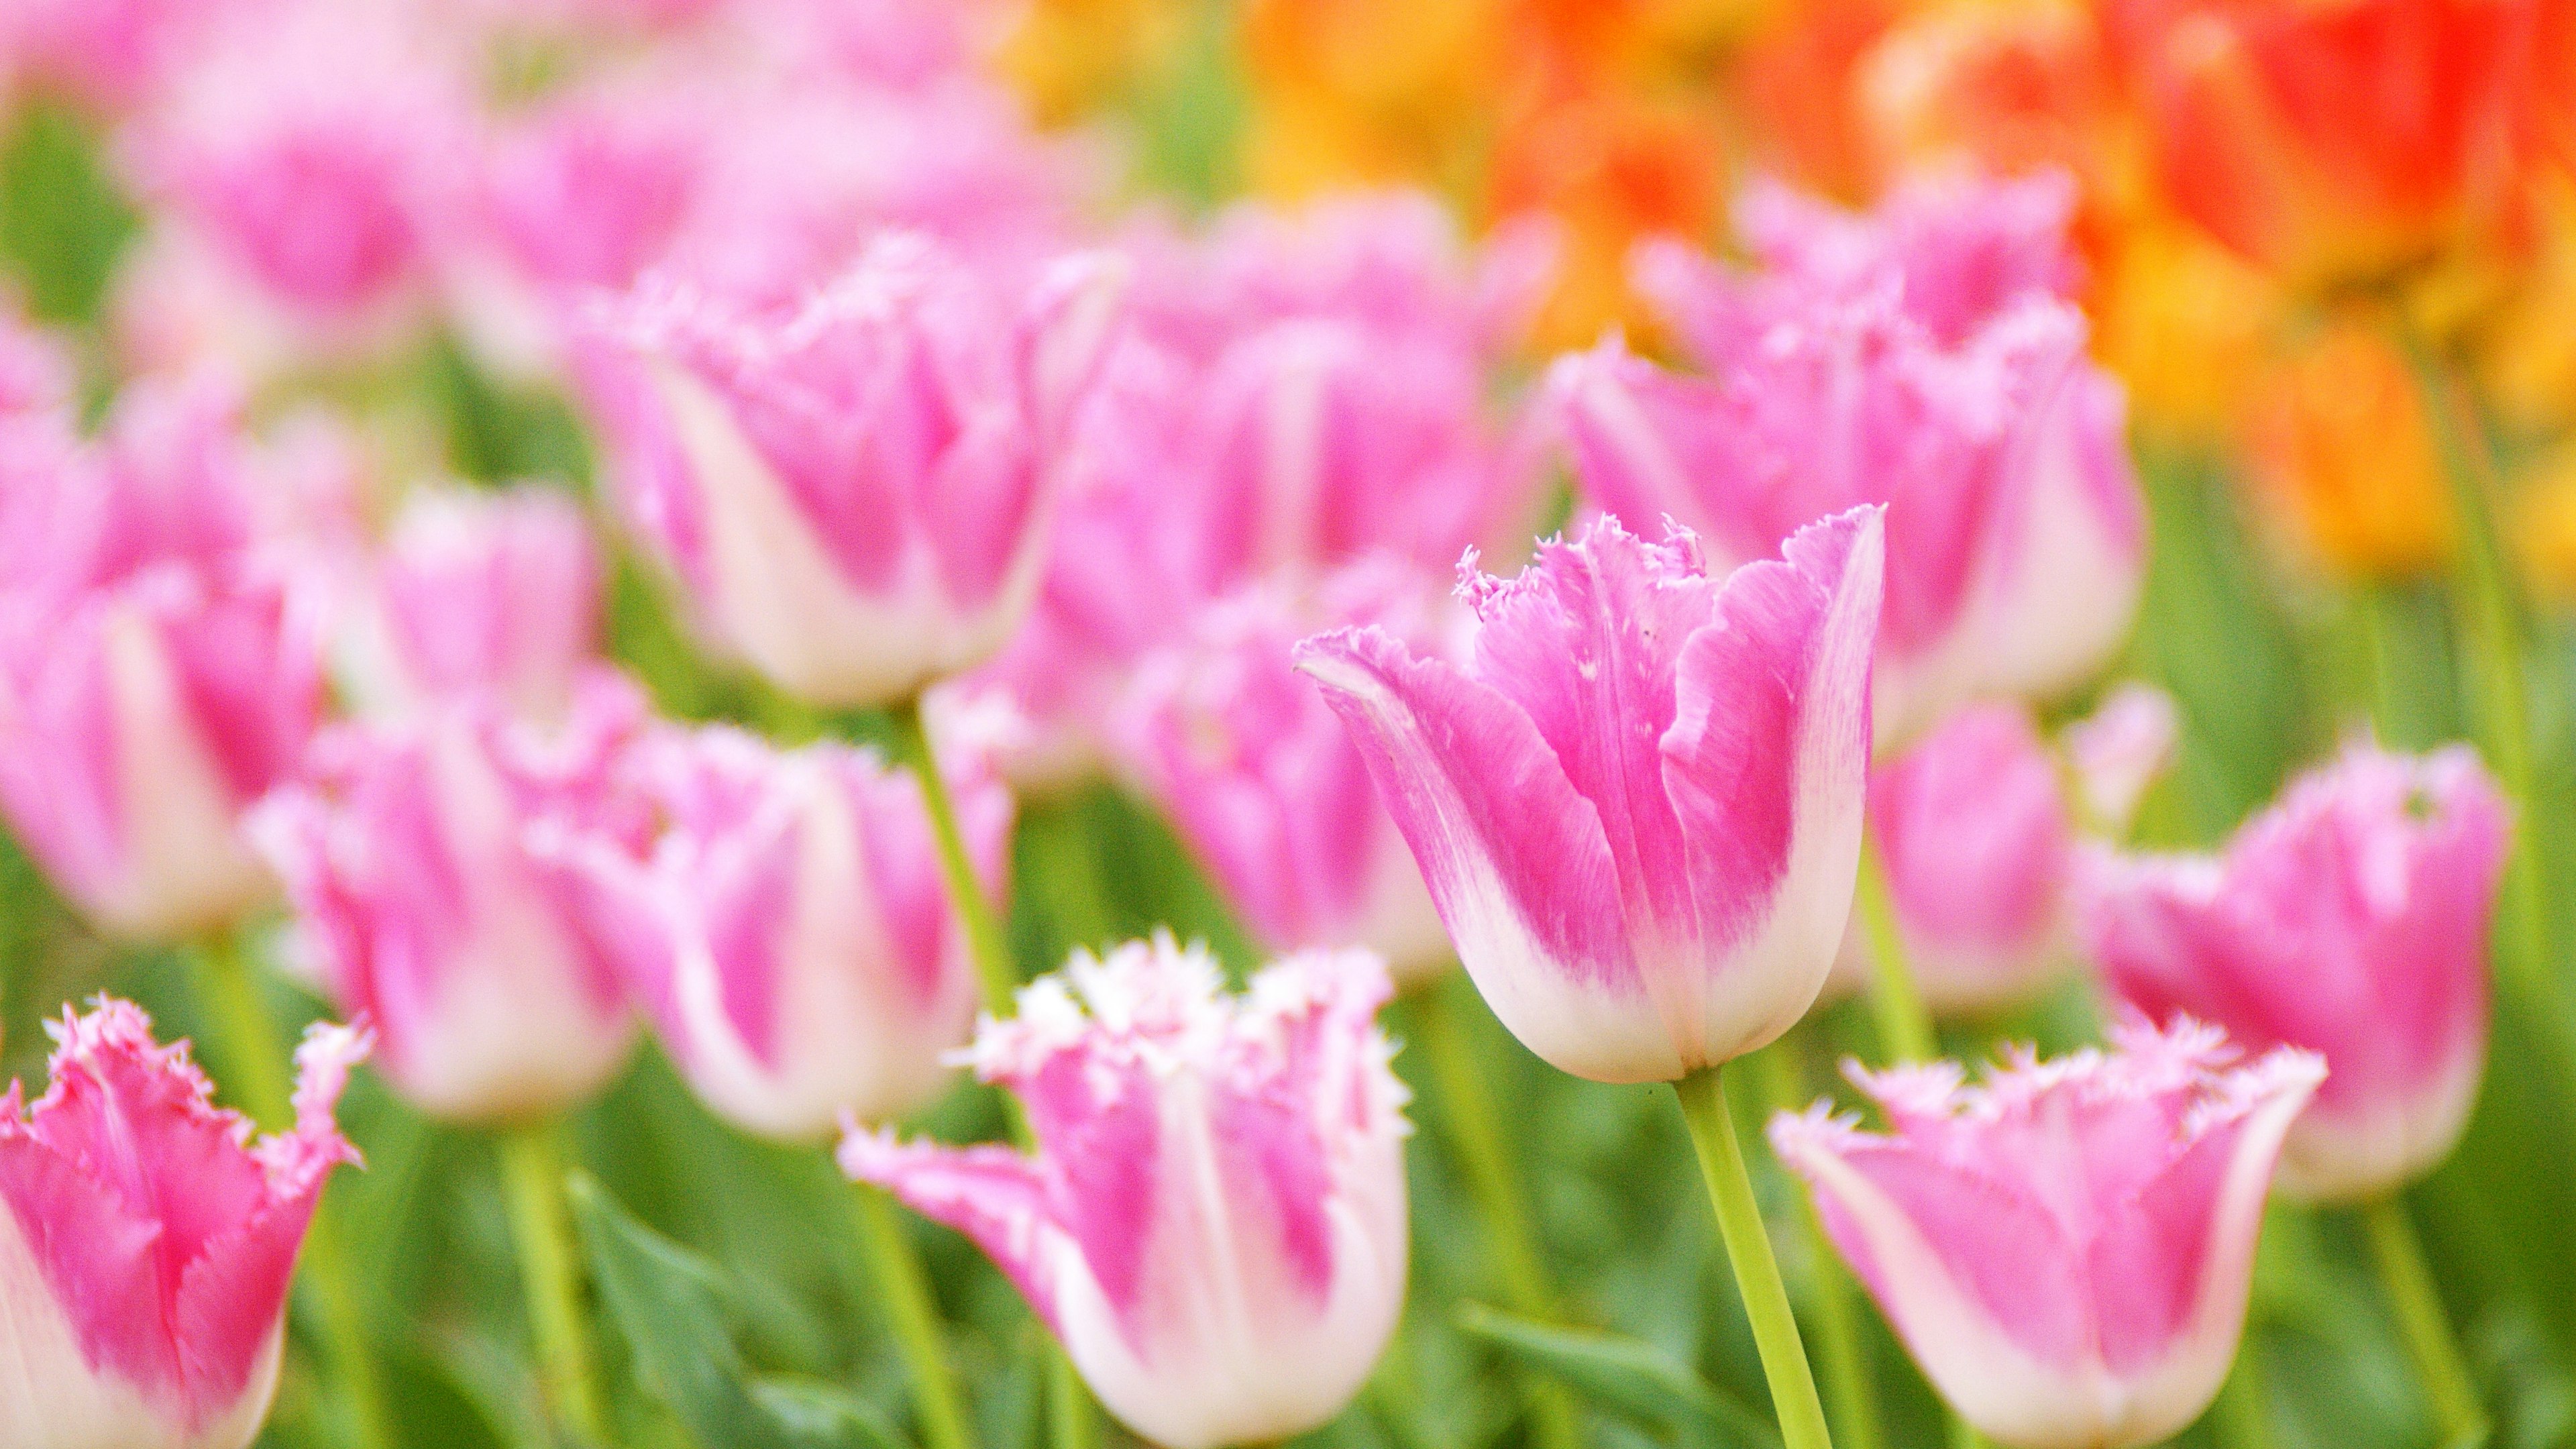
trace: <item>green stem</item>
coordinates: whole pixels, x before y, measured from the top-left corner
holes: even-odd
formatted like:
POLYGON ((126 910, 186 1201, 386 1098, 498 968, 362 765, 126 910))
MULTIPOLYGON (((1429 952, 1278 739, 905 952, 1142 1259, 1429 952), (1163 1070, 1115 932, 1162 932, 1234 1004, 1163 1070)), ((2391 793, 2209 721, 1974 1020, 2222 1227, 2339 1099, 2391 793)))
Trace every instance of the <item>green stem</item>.
POLYGON ((2361 1210, 2378 1272, 2439 1424, 2445 1449, 2467 1449, 2485 1441, 2490 1427, 2409 1215, 2394 1194, 2374 1200, 2361 1210))
POLYGON ((977 970, 985 1010, 999 1019, 1012 1015, 1019 979, 1000 920, 978 878, 960 830, 953 802, 920 716, 917 699, 892 706, 888 712, 907 762, 918 779, 931 821, 949 894, 962 919, 977 970))
MULTIPOLYGON (((238 942, 227 933, 202 941, 197 952, 201 995, 221 1026, 227 1071, 252 1119, 267 1131, 290 1129, 293 1113, 289 1057, 238 942)), ((327 1195, 312 1216, 298 1258, 297 1270, 316 1296, 334 1377, 343 1397, 353 1449, 382 1449, 392 1443, 375 1367, 340 1242, 340 1219, 327 1195)))
MULTIPOLYGON (((1830 1245, 1810 1196, 1800 1193, 1798 1220, 1808 1258, 1816 1265, 1809 1313, 1815 1326, 1823 1385, 1835 1431, 1847 1449, 1880 1449, 1884 1443, 1877 1395, 1854 1307, 1851 1282, 1830 1245)), ((1766 1113, 1799 1110, 1803 1093, 1791 1042, 1783 1040, 1753 1057, 1766 1113)))
POLYGON ((1830 1449, 1831 1440, 1814 1379, 1766 1232, 1723 1091, 1719 1067, 1697 1069, 1673 1084, 1690 1132, 1763 1365, 1785 1449, 1830 1449))
MULTIPOLYGON (((1418 993, 1419 1017, 1432 1070, 1439 1084, 1442 1118, 1478 1199, 1494 1261, 1513 1309, 1524 1317, 1546 1321, 1556 1318, 1555 1294, 1543 1266, 1518 1169, 1494 1121, 1492 1091, 1452 996, 1470 990, 1452 974, 1418 993)), ((1581 1449, 1580 1431, 1571 1401, 1558 1384, 1534 1381, 1529 1388, 1535 1441, 1546 1449, 1581 1449)))
POLYGON ((959 1407, 957 1388, 924 1269, 886 1193, 873 1185, 858 1184, 853 1197, 858 1230, 900 1351, 912 1380, 915 1412, 929 1449, 969 1449, 970 1442, 959 1407))
POLYGON ((2393 748, 2412 743, 2398 718, 2399 647, 2395 638, 2395 617, 2401 604, 2387 584, 2362 584, 2353 601, 2353 614, 2364 652, 2368 690, 2368 715, 2379 741, 2393 748))
POLYGON ((611 1444, 597 1391, 564 1190, 565 1174, 559 1124, 550 1120, 505 1131, 498 1140, 504 1188, 543 1385, 551 1415, 583 1443, 604 1449, 611 1444))
POLYGON ((1897 920, 1895 904, 1882 851, 1875 831, 1864 831, 1855 890, 1855 904, 1860 913, 1869 950, 1872 975, 1869 1002, 1882 1050, 1889 1063, 1930 1060, 1939 1054, 1932 1021, 1915 982, 1897 920))

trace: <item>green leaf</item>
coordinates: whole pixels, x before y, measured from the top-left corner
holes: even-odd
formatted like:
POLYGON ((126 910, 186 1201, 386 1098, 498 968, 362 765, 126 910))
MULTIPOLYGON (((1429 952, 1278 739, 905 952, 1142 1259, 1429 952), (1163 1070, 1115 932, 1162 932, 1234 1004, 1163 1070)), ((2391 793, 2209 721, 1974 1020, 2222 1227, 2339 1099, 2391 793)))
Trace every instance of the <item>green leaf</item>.
POLYGON ((820 1399, 809 1390, 754 1385, 728 1325, 731 1284, 716 1265, 648 1229, 625 1212, 591 1177, 577 1173, 570 1184, 574 1210, 602 1298, 630 1349, 637 1388, 671 1412, 706 1449, 887 1449, 905 1442, 859 1407, 820 1399))
POLYGON ((1598 1331, 1563 1328, 1514 1317, 1473 1302, 1461 1304, 1455 1317, 1460 1328, 1529 1366, 1553 1375, 1603 1408, 1692 1446, 1740 1446, 1744 1449, 1779 1449, 1778 1432, 1759 1416, 1653 1346, 1634 1339, 1598 1331))
POLYGON ((846 1449, 909 1449, 907 1441, 879 1409, 839 1386, 817 1380, 795 1377, 774 1377, 753 1382, 750 1392, 765 1412, 809 1444, 842 1446, 846 1449))

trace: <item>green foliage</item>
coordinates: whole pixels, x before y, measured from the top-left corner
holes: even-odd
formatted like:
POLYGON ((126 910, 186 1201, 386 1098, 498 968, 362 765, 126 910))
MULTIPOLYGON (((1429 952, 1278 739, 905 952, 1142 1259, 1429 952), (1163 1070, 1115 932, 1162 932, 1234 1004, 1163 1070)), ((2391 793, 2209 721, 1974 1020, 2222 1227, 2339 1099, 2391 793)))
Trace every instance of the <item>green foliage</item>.
POLYGON ((24 306, 35 320, 58 325, 87 323, 97 316, 119 257, 139 228, 139 218, 108 177, 101 148, 87 123, 74 110, 54 105, 38 105, 22 110, 0 143, 0 262, 20 290, 24 306))
POLYGON ((1558 1378, 1593 1401, 1690 1449, 1777 1449, 1780 1437, 1767 1420, 1652 1345, 1621 1335, 1556 1327, 1518 1318, 1472 1302, 1461 1305, 1457 1317, 1461 1329, 1494 1345, 1515 1361, 1558 1378))

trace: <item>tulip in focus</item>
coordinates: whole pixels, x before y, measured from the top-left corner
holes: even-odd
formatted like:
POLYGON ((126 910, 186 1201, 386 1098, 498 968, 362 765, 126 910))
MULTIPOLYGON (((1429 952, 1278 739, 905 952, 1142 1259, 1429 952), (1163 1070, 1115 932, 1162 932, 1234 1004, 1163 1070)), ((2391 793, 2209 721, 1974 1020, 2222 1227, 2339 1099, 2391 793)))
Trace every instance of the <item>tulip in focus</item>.
POLYGON ((2356 744, 2334 765, 2295 782, 2276 805, 2244 826, 2223 855, 2096 860, 2081 891, 2082 930, 2115 993, 2155 1017, 2181 1012, 2215 1022, 2251 1049, 2284 1043, 2321 1053, 2334 1072, 2292 1130, 2281 1159, 2281 1187, 2303 1198, 2344 1201, 2375 1197, 2431 1170, 2457 1143, 2478 1091, 2489 1029, 2488 941, 2509 840, 2508 809, 2494 783, 2465 746, 2411 758, 2356 744))
POLYGON ((1880 510, 1865 507, 1816 522, 1789 537, 1780 557, 1712 576, 1687 531, 1650 545, 1607 518, 1540 548, 1536 562, 1511 581, 1470 572, 1461 589, 1478 619, 1463 663, 1420 654, 1380 627, 1345 629, 1308 641, 1297 653, 1360 744, 1379 794, 1411 847, 1463 964, 1500 1020, 1540 1057, 1575 1075, 1608 1082, 1670 1081, 1767 1044, 1804 1014, 1822 986, 1850 911, 1860 845, 1869 742, 1871 645, 1878 629, 1883 544, 1880 510))
POLYGON ((99 444, 74 443, 65 417, 21 417, 0 433, 0 671, 0 810, 57 888, 109 933, 135 939, 173 941, 225 925, 269 890, 268 878, 237 830, 240 812, 294 769, 321 710, 321 645, 302 593, 255 537, 252 467, 228 400, 208 390, 145 388, 125 397, 99 444))
POLYGON ((1391 991, 1383 965, 1363 951, 1286 956, 1255 974, 1242 996, 1225 996, 1215 960, 1163 937, 1119 947, 1102 960, 1078 953, 1064 972, 1024 990, 1015 1020, 985 1022, 969 1055, 980 1078, 1009 1087, 1023 1102, 1038 1155, 996 1145, 954 1149, 853 1129, 840 1148, 843 1169, 969 1235, 993 1257, 1055 1332, 1095 1396, 1144 1439, 1176 1449, 1275 1443, 1326 1423, 1365 1382, 1397 1321, 1406 1279, 1405 1090, 1387 1066, 1393 1050, 1374 1018, 1391 991))
MULTIPOLYGON (((848 1112, 865 1121, 892 1121, 927 1103, 949 1079, 946 1056, 967 1038, 978 986, 963 927, 949 901, 918 781, 867 751, 825 742, 783 752, 738 729, 711 727, 693 732, 669 728, 636 744, 626 768, 661 823, 658 835, 638 842, 609 834, 565 833, 539 847, 573 873, 590 933, 610 952, 676 1065, 709 1107, 746 1130, 784 1140, 819 1140, 848 1112)), ((1004 880, 1013 803, 997 782, 981 775, 950 785, 979 882, 1004 880)))
POLYGON ((1954 1062, 1850 1073, 1890 1122, 1887 1135, 1869 1134, 1825 1105, 1773 1118, 1769 1136, 1780 1159, 1807 1180, 1828 1234, 1951 1409, 2008 1449, 2132 1449, 2173 1435, 2202 1414, 2225 1378, 2241 1337, 2266 1190, 2284 1137, 2326 1073, 2315 1054, 2281 1047, 2244 1066, 2218 1030, 2181 1020, 2161 1033, 2133 1021, 2112 1030, 2113 1048, 2042 1062, 2023 1054, 1970 1088, 1954 1062))
POLYGON ((1291 655, 1300 639, 1322 627, 1379 626, 1429 655, 1442 655, 1445 612, 1435 607, 1421 574, 1391 559, 1377 557, 1302 591, 1282 581, 1242 592, 1203 611, 1188 641, 1147 658, 1128 697, 1122 759, 1217 881, 1258 939, 1271 950, 1359 945, 1385 956, 1400 983, 1423 979, 1447 967, 1453 951, 1413 857, 1375 793, 1362 752, 1315 682, 1298 674, 1291 655))
MULTIPOLYGON (((2068 959, 2065 910, 2074 839, 2057 763, 2022 706, 1990 703, 1966 708, 1875 773, 1869 785, 1871 822, 1883 859, 1907 961, 1927 1006, 1936 1012, 1976 1011, 2031 997, 2068 959)), ((1856 916, 1845 938, 1844 952, 1865 967, 1870 947, 1856 916)))
POLYGON ((351 1066, 369 1051, 364 1032, 317 1025, 297 1053, 294 1128, 253 1142, 251 1123, 212 1104, 212 1086, 180 1045, 160 1047, 142 1010, 103 998, 91 1012, 52 1025, 51 1089, 28 1111, 17 1083, 0 1100, 0 1358, 0 1437, 14 1449, 243 1449, 257 1438, 279 1381, 290 1276, 316 1201, 333 1166, 359 1161, 332 1115, 351 1066))
POLYGON ((652 376, 645 424, 667 439, 666 468, 630 477, 647 490, 626 500, 639 523, 670 556, 711 631, 787 691, 822 705, 892 702, 991 655, 1021 618, 1036 590, 1063 471, 1058 454, 1092 383, 1116 306, 1116 272, 1095 258, 1065 259, 1016 297, 920 236, 884 238, 838 280, 792 309, 740 306, 678 280, 650 283, 624 305, 624 331, 652 376))
POLYGON ((544 726, 516 719, 491 696, 460 697, 409 721, 335 726, 315 742, 305 777, 261 803, 248 828, 286 886, 305 963, 345 1011, 365 1014, 382 1035, 384 1076, 421 1110, 452 1119, 507 1121, 540 1115, 587 1097, 623 1065, 634 1030, 626 992, 612 964, 574 917, 571 882, 530 847, 535 824, 639 833, 642 827, 614 776, 619 753, 641 723, 643 704, 630 685, 603 670, 583 681, 564 720, 544 726))

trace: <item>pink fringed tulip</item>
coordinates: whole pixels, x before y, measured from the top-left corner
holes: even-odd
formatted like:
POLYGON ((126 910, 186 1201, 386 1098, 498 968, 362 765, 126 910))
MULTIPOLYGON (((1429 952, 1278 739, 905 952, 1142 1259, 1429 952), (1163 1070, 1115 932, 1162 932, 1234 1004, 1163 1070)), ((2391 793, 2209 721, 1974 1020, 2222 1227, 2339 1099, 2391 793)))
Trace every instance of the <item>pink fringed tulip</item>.
MULTIPOLYGON (((781 1140, 825 1137, 845 1111, 867 1121, 890 1121, 926 1103, 948 1079, 946 1055, 965 1040, 978 990, 968 943, 948 897, 918 781, 868 752, 826 742, 783 753, 748 733, 720 727, 659 733, 636 746, 629 767, 661 822, 659 836, 642 845, 601 836, 568 837, 551 849, 578 877, 594 936, 609 948, 677 1066, 712 1109, 745 1129, 781 1140)), ((998 784, 980 773, 951 786, 979 881, 1004 880, 1013 803, 998 784)))
POLYGON ((49 1092, 28 1111, 17 1083, 0 1100, 0 1438, 14 1449, 97 1449, 147 1445, 181 1449, 243 1449, 257 1437, 276 1387, 283 1351, 289 1278, 315 1203, 333 1166, 359 1160, 332 1116, 350 1067, 369 1050, 363 1032, 316 1026, 299 1050, 294 1129, 252 1143, 250 1123, 211 1104, 211 1085, 180 1046, 158 1046, 146 1015, 128 1003, 103 999, 93 1011, 48 1027, 56 1042, 49 1092))
POLYGON ((1500 1019, 1538 1055, 1572 1074, 1610 1082, 1671 1080, 1767 1044, 1803 1015, 1824 982, 1850 909, 1860 842, 1869 734, 1871 640, 1878 627, 1882 542, 1879 510, 1861 509, 1816 523, 1789 538, 1782 556, 1711 577, 1686 531, 1650 546, 1605 518, 1572 543, 1549 542, 1517 580, 1472 576, 1462 587, 1479 620, 1466 664, 1418 656, 1381 629, 1346 630, 1307 642, 1298 654, 1358 740, 1380 794, 1412 849, 1464 965, 1500 1019))
POLYGON ((415 495, 397 520, 375 570, 372 633, 348 651, 347 670, 361 703, 393 714, 415 710, 438 698, 487 688, 529 717, 555 717, 568 705, 583 665, 598 649, 601 568, 585 517, 568 495, 528 486, 502 494, 456 490, 415 495))
POLYGON ((306 962, 345 1010, 366 1015, 382 1034, 385 1076, 421 1109, 446 1117, 490 1121, 539 1114, 576 1101, 602 1085, 624 1060, 633 1032, 627 998, 611 963, 575 920, 571 883, 530 848, 531 827, 541 820, 630 833, 642 827, 613 780, 618 753, 641 722, 642 702, 624 681, 604 672, 585 680, 564 723, 545 728, 512 719, 489 698, 460 698, 410 723, 337 726, 316 742, 309 779, 282 789, 255 812, 250 830, 286 885, 306 962))
MULTIPOLYGON (((2020 705, 1989 704, 1964 708, 1873 776, 1870 782, 1871 821, 1884 859, 1899 929, 1923 999, 1935 1011, 1982 1010, 2029 996, 2069 959, 2064 918, 2073 840, 2057 763, 2020 705)), ((1865 963, 1869 946, 1856 920, 1845 941, 1845 952, 1865 963)))
POLYGON ((2321 1052, 2334 1071, 2283 1150, 2281 1186, 2301 1197, 2353 1201, 2397 1188, 2442 1161, 2459 1138, 2478 1090, 2489 1028, 2488 938, 2509 838, 2507 806, 2473 754, 2460 746, 2415 759, 2356 744, 2338 762, 2295 783, 2275 806, 2246 824, 2221 857, 2102 857, 2088 863, 2081 898, 2081 927, 2114 992, 2155 1017, 2182 1011, 2217 1023, 2251 1047, 2285 1043, 2321 1052))
POLYGON ((1889 1135, 1869 1135, 1822 1103, 1807 1113, 1775 1116, 1769 1134, 1779 1157, 1809 1182, 1828 1233, 1947 1403, 1975 1428, 2009 1449, 2128 1449, 2162 1440, 2197 1419, 2224 1380, 2241 1335, 2265 1194, 2282 1139, 2326 1073, 2315 1055, 2283 1047, 2241 1067, 2219 1031, 2182 1021, 2163 1034, 2134 1022, 2115 1029, 2110 1054, 2089 1049, 2049 1063, 2020 1055, 1970 1088, 1951 1062, 1850 1074, 1888 1117, 1889 1135))
POLYGON ((101 926, 121 936, 171 941, 224 925, 268 890, 267 877, 237 832, 239 812, 295 767, 321 708, 320 639, 299 592, 288 587, 275 560, 254 546, 251 468, 226 401, 202 390, 137 389, 121 404, 102 446, 75 446, 61 422, 0 427, 0 468, 13 474, 0 489, 0 809, 57 886, 101 926))
POLYGON ((2062 236, 2034 262, 2019 230, 1980 243, 1975 216, 1950 218, 1947 230, 1898 218, 1835 220, 1824 235, 1767 238, 1774 270, 1741 279, 1665 246, 1642 257, 1640 282, 1670 310, 1713 377, 1674 377, 1630 355, 1616 339, 1555 365, 1543 413, 1569 440, 1585 494, 1631 524, 1667 515, 1697 530, 1726 558, 1761 557, 1805 520, 1866 501, 1890 506, 1887 595, 1878 655, 1882 742, 1909 739, 1961 701, 1988 694, 2047 696, 2083 682, 2125 637, 2144 575, 2143 511, 2125 447, 2125 398, 2115 382, 2083 358, 2084 317, 2046 287, 2062 269, 2062 236))
POLYGON ((1019 1095, 1038 1146, 1034 1159, 1002 1145, 955 1149, 854 1130, 841 1145, 842 1167, 969 1235, 996 1260, 1053 1330, 1099 1400, 1146 1440, 1179 1449, 1276 1442, 1326 1423, 1364 1383, 1396 1324, 1406 1273, 1403 1088, 1387 1065, 1393 1049, 1374 1020, 1390 989, 1382 963, 1362 952, 1291 955, 1256 974, 1243 998, 1224 997, 1215 961, 1163 938, 1121 946, 1102 961, 1077 954, 1065 972, 1023 991, 1017 1020, 984 1023, 970 1055, 979 1076, 1019 1095))
POLYGON ((1006 302, 985 279, 917 235, 881 240, 852 271, 790 312, 736 307, 678 282, 651 286, 627 307, 626 326, 654 382, 646 422, 668 440, 649 495, 629 500, 637 517, 669 553, 712 630, 783 688, 820 703, 843 705, 892 701, 989 656, 1020 619, 1038 583, 1045 533, 1062 475, 1057 454, 1089 388, 1115 308, 1116 272, 1087 257, 1060 262, 1022 299, 1006 302))
POLYGON ((1359 564, 1307 591, 1280 584, 1247 591, 1205 611, 1189 641, 1146 659, 1129 697, 1121 758, 1218 881, 1255 935, 1271 950, 1360 945, 1383 954, 1400 980, 1421 978, 1445 968, 1453 954, 1418 867, 1369 781, 1365 758, 1314 682, 1296 673, 1291 654, 1298 641, 1318 628, 1374 624, 1436 655, 1443 616, 1426 596, 1429 580, 1391 559, 1359 564))

